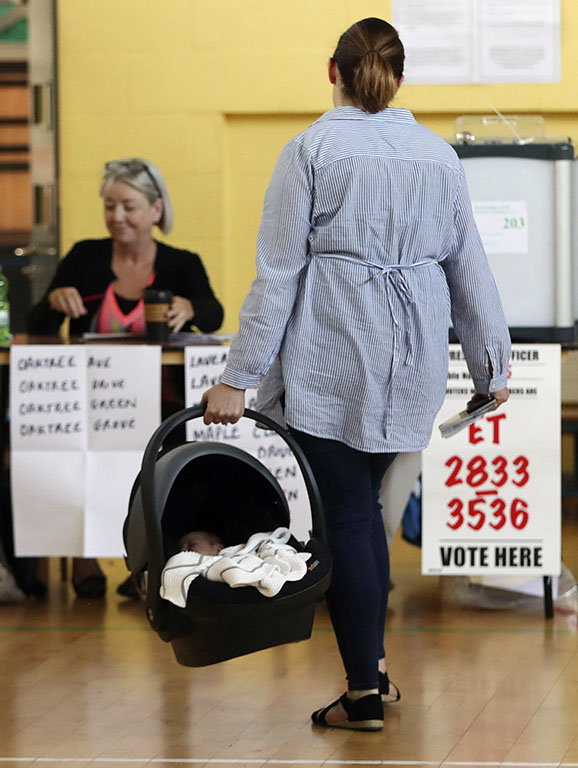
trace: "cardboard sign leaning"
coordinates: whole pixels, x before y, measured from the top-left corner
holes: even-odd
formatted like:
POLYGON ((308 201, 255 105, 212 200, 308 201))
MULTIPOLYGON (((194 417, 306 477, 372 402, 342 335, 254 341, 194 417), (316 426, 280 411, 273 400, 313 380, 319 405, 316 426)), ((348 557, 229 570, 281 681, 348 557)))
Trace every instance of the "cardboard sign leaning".
POLYGON ((510 399, 506 405, 490 413, 462 432, 445 440, 439 434, 438 425, 463 408, 474 392, 460 345, 450 345, 450 362, 446 400, 437 417, 430 446, 423 452, 422 541, 422 574, 496 574, 555 575, 561 572, 560 380, 560 345, 514 344, 509 374, 510 399))

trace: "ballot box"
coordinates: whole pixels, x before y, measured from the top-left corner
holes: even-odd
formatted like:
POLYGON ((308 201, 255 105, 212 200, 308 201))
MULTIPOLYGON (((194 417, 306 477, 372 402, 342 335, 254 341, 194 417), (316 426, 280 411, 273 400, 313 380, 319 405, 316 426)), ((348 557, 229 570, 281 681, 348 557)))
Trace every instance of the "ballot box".
POLYGON ((493 137, 480 129, 460 130, 452 144, 462 162, 465 171, 474 214, 501 297, 513 341, 566 342, 575 340, 575 320, 578 316, 578 274, 574 264, 578 235, 573 224, 574 211, 573 194, 578 185, 575 168, 574 149, 570 140, 540 135, 522 136, 517 125, 502 126, 508 135, 496 136, 497 130, 493 125, 493 137))

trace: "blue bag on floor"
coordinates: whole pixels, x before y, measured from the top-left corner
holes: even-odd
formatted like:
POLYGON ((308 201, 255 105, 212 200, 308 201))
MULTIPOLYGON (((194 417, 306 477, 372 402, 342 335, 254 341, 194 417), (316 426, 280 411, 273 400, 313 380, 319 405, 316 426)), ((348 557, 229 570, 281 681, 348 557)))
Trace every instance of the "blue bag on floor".
POLYGON ((402 535, 403 539, 416 546, 421 547, 422 539, 422 516, 421 493, 421 476, 417 481, 408 501, 402 520, 402 535))

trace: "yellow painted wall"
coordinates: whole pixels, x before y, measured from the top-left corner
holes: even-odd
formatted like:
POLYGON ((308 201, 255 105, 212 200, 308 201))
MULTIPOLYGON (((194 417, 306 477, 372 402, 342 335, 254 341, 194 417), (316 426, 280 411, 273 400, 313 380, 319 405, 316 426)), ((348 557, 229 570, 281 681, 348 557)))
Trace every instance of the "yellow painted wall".
MULTIPOLYGON (((278 154, 284 143, 332 105, 325 65, 341 32, 355 21, 368 15, 389 18, 390 0, 93 0, 57 0, 59 29, 61 219, 63 252, 77 239, 105 236, 98 193, 99 174, 105 160, 137 154, 154 160, 167 179, 175 211, 175 228, 167 239, 171 244, 199 252, 226 310, 225 331, 235 331, 238 310, 254 273, 254 247, 264 192, 278 154)), ((562 83, 533 85, 403 86, 394 105, 411 108, 417 118, 444 137, 451 136, 456 115, 488 112, 487 101, 505 113, 544 114, 549 135, 570 136, 578 144, 578 16, 573 13, 576 0, 562 0, 562 83)))

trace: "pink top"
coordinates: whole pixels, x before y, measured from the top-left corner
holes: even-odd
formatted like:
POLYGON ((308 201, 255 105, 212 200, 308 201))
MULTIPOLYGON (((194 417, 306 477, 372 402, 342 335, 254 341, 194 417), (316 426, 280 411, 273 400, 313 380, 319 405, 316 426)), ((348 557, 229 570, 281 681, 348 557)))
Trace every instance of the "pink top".
MULTIPOLYGON (((124 314, 119 307, 112 283, 107 287, 96 318, 96 332, 101 333, 116 333, 125 332, 129 334, 143 335, 146 329, 144 301, 141 297, 136 306, 127 314, 124 314)), ((147 287, 151 286, 155 278, 155 273, 153 272, 148 282, 147 287)))

